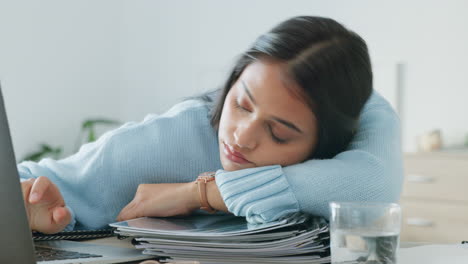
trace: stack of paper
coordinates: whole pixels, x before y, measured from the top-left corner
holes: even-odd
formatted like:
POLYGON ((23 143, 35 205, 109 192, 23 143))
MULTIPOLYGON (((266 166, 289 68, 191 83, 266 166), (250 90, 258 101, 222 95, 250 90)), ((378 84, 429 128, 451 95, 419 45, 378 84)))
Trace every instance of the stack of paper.
POLYGON ((135 237, 137 248, 144 249, 143 253, 159 256, 162 261, 197 261, 204 263, 330 263, 328 226, 325 220, 318 218, 308 218, 302 215, 298 215, 278 221, 259 225, 252 225, 247 223, 245 218, 228 215, 197 215, 183 218, 140 218, 128 221, 111 224, 119 235, 135 237))

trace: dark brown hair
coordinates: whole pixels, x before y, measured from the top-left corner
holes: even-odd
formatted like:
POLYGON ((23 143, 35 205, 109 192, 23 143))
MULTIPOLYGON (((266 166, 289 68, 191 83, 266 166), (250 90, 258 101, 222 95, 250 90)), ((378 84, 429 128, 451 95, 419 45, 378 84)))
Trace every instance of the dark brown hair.
POLYGON ((330 158, 345 150, 355 132, 361 110, 372 92, 372 73, 370 60, 366 43, 361 37, 330 18, 306 16, 292 18, 281 23, 257 39, 248 50, 239 57, 223 87, 217 91, 217 100, 211 111, 211 124, 217 129, 220 120, 226 96, 245 68, 254 61, 264 58, 272 59, 284 63, 286 71, 290 76, 303 90, 298 94, 303 94, 311 107, 318 120, 318 143, 310 158, 330 158))

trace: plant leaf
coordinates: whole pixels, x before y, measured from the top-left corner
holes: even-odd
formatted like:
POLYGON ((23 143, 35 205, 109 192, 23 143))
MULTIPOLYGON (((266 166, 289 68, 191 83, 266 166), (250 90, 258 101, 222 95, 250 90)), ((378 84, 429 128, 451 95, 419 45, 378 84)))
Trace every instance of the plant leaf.
POLYGON ((62 148, 60 147, 55 148, 47 144, 43 143, 39 145, 40 149, 40 150, 31 153, 26 155, 22 160, 23 161, 39 161, 44 158, 49 156, 55 158, 53 159, 57 159, 59 158, 61 153, 62 153, 62 148))

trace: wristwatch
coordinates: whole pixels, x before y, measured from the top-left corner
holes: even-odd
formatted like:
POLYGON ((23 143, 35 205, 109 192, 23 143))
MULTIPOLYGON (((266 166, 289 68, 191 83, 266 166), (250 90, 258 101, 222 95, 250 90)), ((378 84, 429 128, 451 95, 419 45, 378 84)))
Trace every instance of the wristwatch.
POLYGON ((206 172, 201 174, 200 174, 195 182, 198 186, 198 190, 200 203, 201 205, 200 209, 204 210, 210 213, 215 213, 217 210, 214 209, 209 205, 206 192, 206 183, 210 182, 215 180, 215 172, 206 172))

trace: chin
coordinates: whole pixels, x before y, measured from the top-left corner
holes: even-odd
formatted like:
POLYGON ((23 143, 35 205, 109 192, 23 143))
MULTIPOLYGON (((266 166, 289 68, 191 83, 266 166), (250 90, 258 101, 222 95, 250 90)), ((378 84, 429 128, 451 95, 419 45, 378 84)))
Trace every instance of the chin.
POLYGON ((243 169, 238 166, 235 166, 235 165, 228 161, 224 162, 222 162, 223 169, 226 171, 233 171, 243 169))

